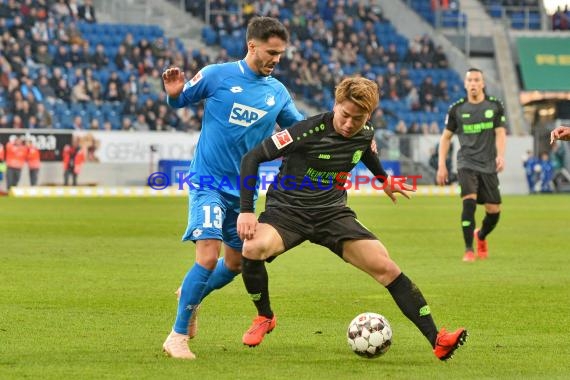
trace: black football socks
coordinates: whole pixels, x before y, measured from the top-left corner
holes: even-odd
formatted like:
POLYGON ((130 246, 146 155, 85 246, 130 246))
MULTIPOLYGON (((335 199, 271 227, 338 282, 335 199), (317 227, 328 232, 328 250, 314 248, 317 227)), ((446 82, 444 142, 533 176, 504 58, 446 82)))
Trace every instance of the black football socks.
POLYGON ((436 341, 438 331, 431 315, 430 308, 418 287, 402 272, 399 276, 386 287, 402 312, 409 320, 413 322, 416 326, 428 340, 434 348, 436 341))
POLYGON ((479 232, 479 239, 484 240, 485 240, 486 236, 491 233, 498 223, 500 214, 500 212, 498 213, 491 214, 486 212, 486 216, 483 220, 481 229, 479 232))
POLYGON ((270 306, 270 303, 268 287, 268 276, 264 260, 253 260, 243 257, 242 258, 242 276, 247 292, 254 303, 258 311, 258 315, 264 316, 268 318, 273 318, 273 313, 270 306))
POLYGON ((473 235, 475 228, 475 218, 476 204, 476 200, 472 199, 463 199, 463 208, 461 216, 461 220, 462 228, 466 250, 473 250, 473 235))

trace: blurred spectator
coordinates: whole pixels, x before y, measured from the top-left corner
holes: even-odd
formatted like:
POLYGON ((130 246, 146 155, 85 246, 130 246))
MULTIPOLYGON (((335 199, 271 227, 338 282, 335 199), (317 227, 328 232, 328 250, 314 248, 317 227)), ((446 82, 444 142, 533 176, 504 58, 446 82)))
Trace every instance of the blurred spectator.
MULTIPOLYGON (((136 131, 149 131, 150 129, 149 125, 148 124, 145 119, 145 115, 141 114, 138 114, 135 120, 132 125, 132 129, 136 131)), ((183 108, 186 109, 188 108, 183 108)))
POLYGON ((224 39, 227 34, 226 26, 224 18, 222 14, 217 14, 214 19, 214 20, 211 25, 214 30, 216 33, 218 40, 224 39))
POLYGON ((162 93, 163 91, 163 83, 161 78, 161 74, 158 69, 155 68, 154 67, 148 76, 145 75, 146 81, 150 87, 150 92, 155 94, 162 93))
POLYGON ((433 93, 427 92, 429 93, 426 93, 424 98, 422 102, 422 107, 425 112, 430 112, 432 113, 437 112, 437 109, 433 93))
POLYGON ((117 84, 118 82, 113 81, 109 81, 108 83, 107 90, 106 90, 103 98, 107 101, 114 102, 121 102, 124 100, 124 96, 120 88, 117 84))
POLYGON ((152 98, 148 97, 143 104, 138 112, 141 114, 145 115, 145 119, 151 130, 156 130, 155 126, 156 122, 157 116, 156 106, 152 98))
POLYGON ((390 43, 388 47, 388 49, 385 55, 387 56, 387 61, 395 64, 401 61, 395 44, 394 43, 390 43))
POLYGON ((99 119, 96 118, 92 118, 90 123, 89 125, 89 129, 95 131, 100 130, 101 128, 100 124, 99 119))
POLYGON ((7 171, 6 177, 7 185, 7 191, 9 191, 12 186, 17 186, 21 177, 21 171, 26 161, 27 149, 24 143, 21 135, 17 135, 13 141, 9 141, 6 145, 5 152, 7 171))
POLYGON ((228 55, 227 50, 223 48, 222 47, 219 52, 215 59, 214 59, 213 63, 224 63, 230 61, 231 59, 228 55))
POLYGON ((69 103, 71 99, 71 91, 69 87, 68 86, 66 79, 62 78, 58 81, 57 88, 56 86, 55 91, 56 97, 62 100, 67 103, 69 103))
POLYGON ((52 117, 49 111, 47 111, 44 104, 42 103, 38 103, 36 112, 35 116, 37 121, 37 124, 38 128, 52 128, 53 126, 53 122, 52 117))
POLYGON ((150 74, 152 70, 158 66, 158 67, 162 66, 157 61, 153 53, 151 48, 148 48, 143 51, 142 64, 143 62, 143 72, 147 74, 150 74))
POLYGON ((552 149, 550 155, 550 159, 554 173, 553 174, 553 181, 557 187, 560 183, 570 183, 570 173, 566 167, 566 151, 564 146, 557 141, 552 145, 552 149))
POLYGON ((539 164, 540 170, 539 182, 536 185, 536 189, 543 193, 552 193, 554 189, 553 184, 554 170, 548 152, 545 151, 541 153, 539 164))
POLYGON ((194 112, 189 108, 187 107, 183 107, 185 108, 181 108, 176 111, 179 122, 178 121, 177 129, 181 131, 189 131, 192 127, 192 120, 195 116, 194 112))
POLYGON ((30 114, 28 118, 26 128, 31 129, 35 129, 39 128, 37 118, 34 114, 30 114))
POLYGON ((79 7, 77 3, 77 0, 65 0, 65 2, 68 8, 70 16, 72 21, 76 21, 79 20, 79 7))
POLYGON ((137 115, 138 107, 139 109, 138 102, 138 98, 136 94, 130 94, 128 98, 123 102, 122 107, 122 114, 123 116, 127 116, 133 118, 137 115))
POLYGON ((51 66, 53 62, 53 58, 51 54, 49 53, 47 45, 43 44, 39 44, 41 45, 38 45, 34 59, 38 64, 47 66, 51 66))
POLYGON ((22 129, 26 128, 26 124, 25 126, 24 121, 22 118, 19 114, 14 114, 12 118, 12 120, 11 127, 14 129, 22 129))
POLYGON ((30 135, 26 140, 27 153, 26 157, 29 173, 29 180, 31 186, 37 186, 38 182, 39 172, 41 164, 40 154, 40 150, 35 146, 33 139, 30 135))
POLYGON ((102 100, 102 86, 100 81, 96 79, 93 75, 93 70, 87 67, 84 72, 85 82, 85 87, 88 95, 90 96, 91 100, 95 102, 95 104, 99 104, 102 100))
POLYGON ((87 41, 71 45, 69 53, 70 62, 74 68, 79 68, 83 66, 88 62, 89 55, 85 55, 84 47, 87 43, 87 52, 89 48, 87 41))
POLYGON ((83 0, 83 4, 79 6, 78 11, 78 15, 79 19, 85 21, 89 23, 96 23, 97 21, 95 11, 95 9, 92 3, 92 0, 83 0))
POLYGON ((420 103, 424 103, 427 94, 431 94, 433 97, 433 95, 435 91, 435 86, 433 82, 433 79, 431 75, 427 75, 424 79, 420 85, 419 94, 420 92, 420 103))
POLYGON ((164 119, 160 118, 158 118, 155 120, 154 129, 156 131, 167 131, 171 129, 166 123, 164 119))
POLYGON ((48 77, 44 76, 40 76, 38 80, 38 84, 37 88, 41 93, 43 97, 48 103, 52 103, 55 102, 57 96, 53 88, 49 83, 48 77))
POLYGON ((31 30, 31 35, 34 42, 34 44, 45 44, 49 43, 50 37, 48 30, 47 23, 44 21, 36 21, 31 30))
POLYGON ((563 11, 558 5, 556 12, 552 16, 552 30, 568 30, 570 25, 570 10, 568 9, 568 5, 565 5, 565 9, 563 11))
POLYGON ((129 32, 130 33, 126 33, 126 34, 120 45, 124 47, 124 51, 125 51, 127 55, 131 56, 133 52, 133 50, 137 45, 134 39, 133 34, 129 32))
POLYGON ((23 77, 22 79, 22 83, 20 87, 20 90, 24 98, 28 98, 30 94, 36 102, 40 102, 43 100, 43 96, 41 92, 38 87, 34 84, 34 80, 32 78, 28 77, 23 77))
POLYGON ((448 91, 447 81, 443 78, 437 85, 434 90, 433 94, 436 100, 442 101, 449 102, 450 99, 448 91))
POLYGON ((418 135, 419 134, 423 134, 420 123, 416 121, 413 121, 410 125, 407 132, 409 133, 407 134, 414 134, 418 135))
POLYGON ((52 5, 50 10, 56 19, 61 20, 69 20, 71 15, 71 14, 67 5, 64 0, 56 0, 52 5))
POLYGON ((85 81, 84 79, 79 79, 77 83, 73 87, 71 93, 71 101, 74 102, 85 103, 91 101, 91 97, 89 96, 86 88, 85 81))
POLYGON ((433 55, 433 60, 435 69, 436 68, 446 69, 449 67, 449 63, 446 56, 442 46, 437 46, 437 47, 433 55))
POLYGON ((167 54, 168 50, 163 37, 159 36, 152 42, 151 47, 151 53, 154 58, 165 58, 169 55, 167 54))
POLYGON ((449 8, 449 0, 431 0, 431 6, 432 10, 436 11, 441 9, 445 10, 449 8))
POLYGON ((72 126, 71 124, 71 129, 78 131, 83 130, 84 128, 83 118, 79 115, 76 115, 73 119, 72 126))
POLYGON ((118 70, 123 71, 128 71, 132 69, 133 68, 133 64, 131 63, 129 55, 127 53, 125 45, 120 45, 118 48, 117 54, 115 55, 114 62, 118 70))
POLYGON ((139 92, 139 83, 137 78, 135 75, 131 74, 130 76, 129 74, 128 80, 123 86, 123 92, 125 96, 129 96, 133 94, 138 96, 139 92))
POLYGON ((420 63, 422 68, 425 68, 430 69, 434 67, 434 57, 432 52, 429 46, 427 45, 423 45, 420 50, 418 57, 420 63))
POLYGON ((95 48, 95 52, 93 54, 90 58, 90 62, 94 65, 96 69, 100 69, 107 66, 109 63, 109 59, 105 51, 104 46, 103 44, 99 43, 98 43, 95 48))
POLYGON ((135 131, 132 124, 132 119, 129 117, 123 117, 121 121, 121 131, 135 131))
POLYGON ((433 121, 429 124, 429 128, 428 133, 430 134, 434 134, 438 135, 441 133, 440 128, 437 122, 438 121, 433 121))
POLYGON ((536 192, 535 186, 539 179, 540 166, 539 159, 533 155, 531 150, 527 150, 526 154, 523 158, 523 166, 525 170, 525 174, 529 191, 532 194, 536 192))
POLYGON ((65 145, 62 156, 63 157, 64 179, 64 186, 68 186, 70 178, 72 181, 72 185, 77 187, 77 178, 80 173, 83 164, 85 160, 85 154, 84 149, 81 148, 79 138, 77 137, 73 137, 72 145, 65 145))
POLYGON ((407 128, 406 124, 403 120, 399 120, 397 124, 396 125, 395 130, 396 134, 401 135, 406 134, 407 132, 407 128))
POLYGON ((58 47, 54 57, 53 60, 53 64, 56 66, 70 68, 72 67, 71 62, 70 54, 69 53, 66 46, 62 44, 58 47))
POLYGON ((406 105, 408 109, 413 111, 417 111, 421 108, 419 95, 418 92, 417 88, 413 87, 412 87, 408 93, 405 98, 406 105))

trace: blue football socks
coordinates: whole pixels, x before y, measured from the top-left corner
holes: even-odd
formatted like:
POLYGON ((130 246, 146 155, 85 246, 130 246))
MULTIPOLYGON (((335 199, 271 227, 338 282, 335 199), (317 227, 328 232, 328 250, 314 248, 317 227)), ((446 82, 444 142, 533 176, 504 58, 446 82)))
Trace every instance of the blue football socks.
POLYGON ((182 287, 181 296, 178 305, 178 310, 176 320, 173 328, 176 333, 183 334, 188 334, 188 324, 193 311, 199 305, 207 283, 213 272, 205 268, 198 263, 194 263, 193 267, 188 271, 182 283, 182 287))
POLYGON ((232 281, 238 274, 238 273, 231 271, 226 267, 224 257, 218 259, 216 267, 209 278, 205 287, 200 301, 210 294, 213 290, 220 289, 232 281))

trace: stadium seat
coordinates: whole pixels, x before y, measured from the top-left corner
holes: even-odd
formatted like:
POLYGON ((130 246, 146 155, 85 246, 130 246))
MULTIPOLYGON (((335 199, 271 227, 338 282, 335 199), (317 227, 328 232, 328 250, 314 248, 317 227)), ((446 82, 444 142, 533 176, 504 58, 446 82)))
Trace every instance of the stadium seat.
POLYGON ((207 26, 202 29, 202 38, 204 42, 208 45, 215 45, 217 42, 217 34, 211 27, 207 26))

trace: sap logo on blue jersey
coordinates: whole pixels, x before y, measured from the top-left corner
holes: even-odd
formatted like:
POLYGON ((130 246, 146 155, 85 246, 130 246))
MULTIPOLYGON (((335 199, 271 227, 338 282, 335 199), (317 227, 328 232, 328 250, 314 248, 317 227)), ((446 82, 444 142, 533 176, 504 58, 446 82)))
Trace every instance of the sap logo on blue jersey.
POLYGON ((232 109, 230 113, 229 122, 235 124, 247 127, 251 126, 254 123, 259 120, 268 113, 265 111, 234 102, 232 109))

